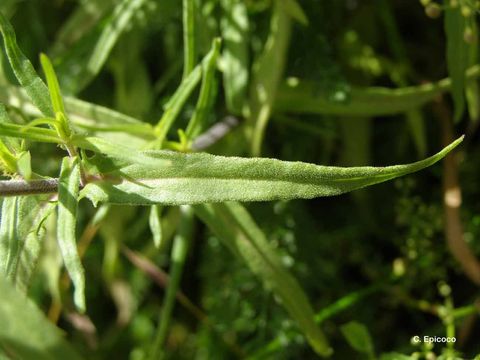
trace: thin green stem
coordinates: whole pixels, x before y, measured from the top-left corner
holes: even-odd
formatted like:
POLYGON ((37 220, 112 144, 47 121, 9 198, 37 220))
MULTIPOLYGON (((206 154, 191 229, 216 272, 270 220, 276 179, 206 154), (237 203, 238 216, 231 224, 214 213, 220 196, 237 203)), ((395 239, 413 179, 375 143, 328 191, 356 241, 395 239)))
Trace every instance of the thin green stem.
POLYGON ((168 330, 175 302, 176 295, 178 291, 187 253, 190 246, 193 233, 193 209, 189 206, 181 206, 181 217, 177 234, 175 237, 171 256, 172 262, 170 274, 170 279, 159 320, 159 325, 156 332, 150 356, 152 360, 162 359, 164 356, 163 348, 168 334, 168 330))

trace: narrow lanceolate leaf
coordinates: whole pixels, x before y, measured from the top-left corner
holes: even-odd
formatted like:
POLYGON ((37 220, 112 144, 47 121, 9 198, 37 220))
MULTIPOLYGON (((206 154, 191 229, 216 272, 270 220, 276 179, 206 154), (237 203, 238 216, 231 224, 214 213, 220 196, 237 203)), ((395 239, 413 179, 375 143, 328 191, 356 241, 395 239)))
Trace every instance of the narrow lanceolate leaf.
POLYGON ((25 295, 20 293, 2 276, 0 276, 0 312, 0 349, 7 355, 9 359, 36 359, 40 360, 63 359, 77 360, 81 358, 64 338, 62 334, 25 295))
MULTIPOLYGON (((374 87, 360 88, 352 88, 346 101, 332 101, 328 95, 320 90, 318 84, 311 81, 293 78, 279 86, 274 106, 274 112, 301 113, 308 113, 330 115, 371 116, 394 115, 420 107, 433 100, 440 94, 453 90, 453 82, 451 78, 446 78, 434 83, 397 88, 374 87)), ((476 78, 480 75, 480 66, 473 66, 464 73, 468 80, 476 78)))
POLYGON ((223 48, 222 57, 223 82, 227 107, 232 114, 241 115, 247 98, 247 89, 249 74, 249 24, 247 8, 245 2, 241 0, 221 0, 222 9, 221 32, 224 44, 223 48))
POLYGON ((217 58, 219 54, 221 43, 221 39, 217 38, 212 41, 212 48, 202 61, 202 82, 200 90, 200 93, 194 113, 186 129, 186 136, 191 139, 197 136, 203 129, 209 113, 211 111, 216 93, 216 86, 215 75, 217 58))
POLYGON ((77 308, 81 311, 85 311, 85 285, 84 270, 80 260, 77 248, 75 231, 76 225, 76 217, 78 201, 78 195, 80 180, 80 174, 79 161, 77 157, 71 158, 67 157, 63 159, 58 188, 58 212, 57 239, 65 266, 71 278, 74 285, 74 301, 77 308))
POLYGON ((168 204, 172 205, 230 201, 263 201, 283 199, 308 198, 337 195, 360 188, 379 183, 420 170, 433 164, 442 158, 462 141, 463 136, 432 157, 411 164, 386 167, 358 167, 346 168, 323 166, 299 162, 290 162, 264 158, 245 158, 216 156, 208 154, 188 154, 165 151, 146 151, 137 153, 139 161, 135 161, 135 150, 128 150, 131 156, 122 159, 97 155, 89 160, 92 165, 90 171, 97 172, 97 179, 87 184, 81 193, 81 197, 86 197, 95 203, 104 201, 123 204, 168 204))
POLYGON ((41 54, 40 57, 41 64, 46 77, 47 83, 49 89, 53 110, 56 112, 65 113, 65 110, 59 84, 52 64, 49 58, 45 54, 41 54))
POLYGON ((243 259, 252 271, 280 299, 282 304, 305 335, 313 349, 322 356, 329 356, 332 351, 319 327, 315 324, 313 310, 304 292, 294 277, 283 267, 279 258, 262 232, 244 207, 237 203, 224 203, 222 204, 210 204, 198 205, 194 207, 195 212, 233 253, 243 259))
POLYGON ((252 86, 252 95, 250 105, 250 109, 251 113, 250 120, 253 126, 251 149, 252 156, 259 156, 261 151, 261 147, 268 122, 271 114, 272 108, 279 84, 283 74, 290 37, 291 31, 291 19, 290 15, 287 11, 287 4, 282 0, 275 0, 273 8, 273 13, 270 22, 270 33, 263 50, 253 67, 254 75, 252 86))
POLYGON ((30 62, 17 45, 15 33, 12 26, 2 13, 0 11, 0 31, 3 37, 5 50, 11 66, 19 82, 37 108, 46 116, 53 116, 53 110, 50 102, 48 89, 45 84, 37 74, 30 62))
POLYGON ((464 40, 464 34, 466 23, 466 19, 462 14, 459 6, 454 8, 450 7, 446 8, 445 13, 444 25, 447 41, 447 52, 446 56, 447 60, 447 67, 449 75, 452 80, 452 95, 454 103, 454 120, 459 121, 464 112, 465 106, 465 70, 467 69, 469 57, 469 49, 468 45, 464 40))

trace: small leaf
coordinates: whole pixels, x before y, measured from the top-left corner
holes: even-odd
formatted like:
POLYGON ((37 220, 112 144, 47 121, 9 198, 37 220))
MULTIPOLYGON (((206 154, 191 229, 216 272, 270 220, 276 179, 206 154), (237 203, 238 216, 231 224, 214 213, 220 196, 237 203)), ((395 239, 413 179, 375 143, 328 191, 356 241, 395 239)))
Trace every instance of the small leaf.
POLYGON ((154 244, 157 249, 161 248, 163 235, 162 237, 161 215, 162 209, 163 208, 159 205, 152 205, 150 208, 149 221, 150 229, 152 233, 153 237, 154 244))
POLYGON ((85 312, 85 283, 84 270, 77 249, 75 230, 76 226, 76 217, 78 201, 78 195, 80 180, 80 172, 79 161, 77 157, 71 158, 65 157, 62 162, 58 188, 58 209, 57 232, 57 239, 64 263, 67 270, 74 285, 74 302, 76 306, 81 312, 85 312))
POLYGON ((150 205, 155 204, 175 205, 230 201, 263 201, 302 198, 307 199, 317 197, 337 195, 382 182, 420 170, 433 164, 442 158, 462 141, 463 136, 432 157, 411 164, 386 167, 364 167, 342 168, 264 158, 247 158, 215 156, 208 154, 188 154, 166 151, 143 151, 127 150, 129 158, 107 157, 98 155, 90 159, 91 171, 96 171, 104 180, 93 181, 87 184, 81 192, 81 197, 86 197, 95 203, 102 201, 123 204, 150 205))
POLYGON ((46 77, 51 100, 53 109, 55 113, 59 112, 61 113, 65 113, 65 109, 57 77, 54 70, 53 66, 50 60, 46 55, 42 53, 40 57, 41 64, 46 77))
POLYGON ((39 76, 38 76, 29 60, 27 58, 21 51, 17 44, 14 29, 4 15, 0 11, 0 31, 2 34, 4 41, 5 50, 11 66, 14 72, 16 77, 21 85, 25 90, 36 107, 46 116, 53 116, 53 111, 49 97, 48 88, 39 76))
POLYGON ((296 322, 301 330, 305 335, 313 349, 322 356, 329 356, 332 351, 319 327, 315 324, 313 311, 307 297, 295 278, 282 266, 281 261, 261 230, 257 225, 243 206, 237 203, 223 203, 221 204, 212 204, 198 205, 194 207, 195 212, 200 218, 236 256, 240 256, 255 275, 280 298, 281 303, 296 322))
POLYGON ((343 334, 348 342, 356 351, 364 353, 370 356, 370 357, 374 357, 374 349, 372 340, 368 330, 364 324, 353 321, 341 326, 341 330, 343 334))
POLYGON ((0 276, 0 312, 0 347, 6 354, 13 355, 13 359, 36 359, 40 360, 63 359, 76 360, 81 358, 69 344, 67 343, 59 329, 55 327, 27 297, 15 290, 11 284, 2 276, 0 276))
POLYGON ((446 55, 448 72, 452 82, 452 95, 454 103, 454 121, 459 121, 464 113, 465 105, 465 74, 468 64, 469 50, 468 45, 464 40, 464 34, 466 23, 465 18, 461 13, 460 6, 454 7, 447 7, 445 10, 444 26, 447 39, 446 55))

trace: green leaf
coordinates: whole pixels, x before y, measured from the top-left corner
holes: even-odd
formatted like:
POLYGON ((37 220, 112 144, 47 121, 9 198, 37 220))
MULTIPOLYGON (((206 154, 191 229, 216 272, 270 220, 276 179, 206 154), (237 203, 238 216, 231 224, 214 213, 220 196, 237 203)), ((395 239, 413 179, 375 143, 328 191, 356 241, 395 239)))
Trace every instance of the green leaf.
POLYGON ((41 64, 46 77, 48 87, 52 104, 53 109, 55 113, 59 112, 65 114, 65 110, 60 88, 57 77, 54 70, 53 66, 50 61, 50 60, 46 55, 42 53, 40 57, 41 64))
POLYGON ((222 9, 221 28, 222 39, 224 44, 221 59, 226 104, 228 109, 232 114, 241 115, 246 102, 249 76, 249 63, 250 59, 249 52, 249 22, 246 4, 243 0, 221 0, 222 9))
POLYGON ((465 72, 467 68, 469 60, 469 50, 468 45, 464 40, 464 33, 466 25, 466 20, 461 11, 461 6, 454 7, 447 7, 445 11, 444 26, 447 39, 446 53, 448 73, 452 81, 452 95, 454 103, 454 121, 459 121, 465 110, 465 72))
POLYGON ((200 90, 200 94, 196 106, 195 111, 186 129, 186 135, 188 139, 192 139, 201 133, 201 132, 205 126, 208 114, 212 111, 213 104, 216 93, 216 86, 215 75, 217 58, 219 54, 221 43, 221 39, 217 38, 212 41, 212 48, 202 61, 202 82, 200 90))
POLYGON ((88 43, 87 50, 73 53, 72 57, 58 67, 58 72, 62 87, 67 94, 76 94, 88 85, 102 69, 115 45, 120 37, 132 23, 132 20, 146 2, 146 0, 123 0, 116 6, 111 15, 106 21, 101 24, 103 28, 99 37, 95 37, 96 41, 88 43))
POLYGON ((5 198, 2 204, 2 210, 0 220, 0 275, 10 280, 21 291, 25 293, 29 285, 32 274, 40 255, 42 241, 44 236, 44 232, 41 225, 45 219, 51 212, 53 205, 49 203, 40 203, 39 198, 30 196, 31 197, 9 197, 5 198))
MULTIPOLYGON (((433 100, 440 94, 452 89, 452 81, 449 77, 433 83, 399 88, 369 87, 364 88, 354 87, 347 93, 345 101, 332 101, 328 94, 319 90, 319 85, 312 81, 291 78, 279 86, 274 105, 274 112, 305 113, 332 115, 371 116, 394 115, 415 109, 433 100)), ((476 65, 468 69, 465 74, 468 79, 477 78, 480 74, 480 66, 476 65)))
POLYGON ((168 132, 180 113, 181 109, 200 81, 202 74, 201 66, 196 66, 193 70, 182 82, 174 94, 166 105, 165 111, 155 129, 157 140, 160 144, 165 140, 168 132))
POLYGON ((194 207, 195 212, 200 218, 236 256, 240 256, 245 262, 253 273, 260 278, 269 289, 280 298, 281 303, 295 321, 308 340, 313 349, 322 356, 329 356, 332 351, 319 327, 315 324, 313 310, 304 292, 294 277, 282 266, 281 261, 262 232, 244 207, 237 203, 224 203, 220 204, 210 204, 198 205, 194 207))
POLYGON ((5 49, 11 66, 20 84, 25 90, 32 101, 35 105, 45 116, 50 117, 53 115, 53 110, 50 101, 48 89, 45 84, 35 71, 31 63, 21 51, 17 44, 14 29, 4 15, 0 11, 0 31, 3 37, 5 49))
POLYGON ((85 281, 84 270, 77 249, 75 230, 76 226, 76 217, 78 201, 78 195, 80 180, 80 169, 78 157, 71 158, 65 157, 62 162, 58 188, 58 209, 57 232, 57 239, 64 263, 67 270, 74 285, 74 302, 76 306, 81 312, 85 312, 85 281))
POLYGON ((305 13, 299 4, 296 0, 284 0, 284 6, 286 7, 286 11, 290 16, 296 20, 301 24, 307 26, 309 23, 308 19, 305 13))
POLYGON ((253 156, 259 156, 266 128, 269 120, 279 84, 283 75, 287 54, 291 31, 291 20, 290 16, 287 12, 287 7, 283 0, 275 0, 273 8, 273 13, 270 22, 270 33, 262 52, 255 62, 253 69, 253 79, 251 87, 252 91, 250 105, 250 110, 251 114, 249 120, 253 126, 253 133, 251 143, 251 152, 253 156))
POLYGON ((3 200, 0 222, 0 274, 6 278, 14 282, 16 278, 18 265, 25 240, 32 227, 32 223, 36 212, 38 208, 38 200, 34 197, 8 197, 3 200))
POLYGON ((374 358, 374 351, 373 342, 369 332, 366 326, 357 322, 353 321, 341 326, 341 330, 344 336, 348 342, 356 351, 361 352, 367 354, 370 358, 374 358))
POLYGON ((163 235, 162 237, 161 214, 163 209, 162 206, 158 205, 152 205, 150 208, 149 220, 149 224, 151 232, 153 236, 153 238, 154 244, 157 249, 161 248, 163 235))
POLYGON ((76 360, 81 358, 66 341, 60 331, 49 321, 45 317, 37 307, 37 306, 22 294, 16 291, 10 283, 2 276, 0 276, 0 312, 0 348, 13 359, 35 359, 42 360, 63 359, 76 360))
POLYGON ((59 144, 63 142, 58 136, 56 132, 52 130, 44 128, 34 127, 28 127, 12 124, 0 123, 0 136, 12 137, 35 141, 53 143, 59 144))
POLYGON ((391 352, 392 353, 387 353, 381 354, 380 359, 381 360, 414 360, 417 358, 414 358, 414 357, 402 354, 401 353, 391 352))
POLYGON ((97 155, 89 160, 93 170, 104 179, 88 183, 81 192, 81 197, 87 197, 94 203, 105 201, 114 203, 143 205, 160 204, 168 204, 172 205, 230 201, 265 201, 283 199, 308 198, 337 195, 357 189, 382 182, 420 170, 433 164, 442 158, 462 141, 461 137, 438 153, 424 160, 410 164, 385 167, 364 167, 342 168, 264 158, 245 158, 216 156, 208 154, 188 154, 165 151, 150 151, 136 152, 132 149, 124 152, 129 154, 129 158, 108 157, 97 155))

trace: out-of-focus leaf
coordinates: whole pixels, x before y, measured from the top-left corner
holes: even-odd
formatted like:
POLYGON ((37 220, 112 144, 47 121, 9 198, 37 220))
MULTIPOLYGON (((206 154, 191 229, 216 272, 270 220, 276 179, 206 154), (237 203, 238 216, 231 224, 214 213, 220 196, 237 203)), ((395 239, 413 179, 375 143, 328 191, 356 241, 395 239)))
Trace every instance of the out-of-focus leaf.
MULTIPOLYGON (((371 116, 394 115, 418 108, 431 101, 441 94, 452 89, 452 82, 450 78, 443 79, 438 82, 416 86, 411 86, 394 89, 381 87, 351 88, 346 101, 332 101, 328 95, 319 90, 315 82, 295 78, 281 84, 276 97, 274 107, 274 112, 301 113, 308 113, 330 115, 371 116)), ((480 74, 480 65, 469 68, 466 72, 466 78, 471 79, 477 78, 480 74)))
POLYGON ((407 120, 408 125, 413 137, 414 143, 416 147, 419 157, 424 157, 427 151, 426 134, 425 123, 422 112, 418 109, 414 109, 407 112, 405 116, 407 120))
POLYGON ((4 42, 5 50, 11 66, 20 84, 25 90, 30 98, 37 108, 41 111, 43 115, 51 117, 53 114, 53 110, 50 101, 48 89, 42 79, 38 76, 30 62, 17 45, 15 33, 12 26, 2 13, 0 11, 0 31, 2 34, 4 42))
MULTIPOLYGON (((469 115, 471 121, 476 122, 480 117, 480 87, 478 81, 475 79, 466 82, 466 97, 469 115)), ((469 65, 474 65, 478 63, 478 26, 476 21, 472 21, 469 25, 472 32, 472 37, 476 43, 473 45, 469 46, 469 65)))
POLYGON ((288 14, 293 18, 303 25, 308 25, 309 22, 307 17, 305 13, 299 4, 296 0, 284 0, 285 7, 288 14))
POLYGON ((174 122, 177 118, 183 106, 193 91, 200 81, 202 74, 201 66, 197 66, 182 82, 165 107, 165 111, 155 129, 157 140, 160 144, 165 140, 167 134, 174 122))
POLYGON ((152 205, 150 209, 149 220, 150 229, 152 233, 153 237, 154 245, 155 243, 156 248, 160 248, 162 243, 162 228, 161 219, 162 207, 159 205, 152 205))
POLYGON ((69 344, 65 340, 60 331, 46 319, 39 309, 27 298, 22 294, 16 291, 10 283, 2 276, 0 276, 0 312, 0 346, 4 352, 13 359, 36 359, 41 360, 64 359, 76 360, 81 358, 69 344))
POLYGON ((195 28, 196 30, 195 21, 195 0, 183 0, 182 4, 183 30, 184 54, 184 65, 183 78, 185 79, 193 70, 195 66, 196 62, 196 37, 195 28))
POLYGON ((31 156, 29 151, 24 151, 19 154, 18 157, 16 164, 17 166, 17 173, 21 175, 23 179, 28 180, 30 180, 32 172, 31 167, 31 156))
POLYGON ((314 321, 314 313, 306 295, 296 280, 282 265, 280 260, 263 233, 258 227, 245 208, 237 203, 223 203, 221 204, 211 204, 199 205, 194 207, 195 212, 234 254, 242 258, 254 274, 260 278, 269 289, 280 298, 282 304, 296 322, 314 350, 322 356, 328 356, 332 352, 323 333, 314 321))
POLYGON ((272 16, 270 22, 270 33, 262 52, 256 60, 253 69, 253 79, 251 87, 250 116, 250 122, 253 127, 251 143, 251 152, 253 156, 259 156, 261 152, 261 147, 276 95, 283 74, 290 37, 291 31, 291 19, 290 15, 287 11, 287 4, 282 0, 275 0, 274 3, 272 16))
POLYGON ((446 51, 447 65, 448 73, 452 81, 452 95, 454 103, 454 121, 459 121, 464 112, 465 106, 465 72, 467 68, 469 60, 469 49, 468 45, 464 40, 464 33, 466 24, 466 20, 461 11, 460 6, 454 7, 446 7, 445 11, 444 24, 447 41, 446 51))
POLYGON ((241 115, 244 107, 247 95, 247 88, 249 76, 249 22, 246 4, 241 0, 221 0, 222 9, 221 30, 223 42, 222 61, 223 82, 227 107, 232 114, 241 115))
POLYGON ((367 327, 360 323, 353 321, 344 325, 340 328, 344 336, 348 342, 356 351, 361 352, 367 354, 370 358, 374 358, 374 349, 373 342, 367 327))
POLYGON ((76 217, 78 201, 78 195, 80 180, 80 172, 79 161, 77 157, 71 158, 67 157, 63 159, 58 188, 58 209, 57 232, 57 239, 65 266, 74 285, 74 301, 77 308, 84 313, 85 309, 85 281, 84 270, 77 249, 75 229, 76 227, 76 217))
POLYGON ((381 360, 413 360, 413 357, 399 353, 393 352, 389 353, 385 353, 381 354, 380 359, 381 360))
POLYGON ((186 129, 186 136, 190 139, 195 138, 205 127, 208 114, 212 109, 216 93, 216 86, 215 75, 217 58, 220 52, 221 40, 217 38, 213 40, 212 48, 202 61, 202 82, 200 90, 200 94, 196 106, 195 111, 186 129))
POLYGON ((175 298, 180 286, 180 282, 184 267, 187 255, 193 235, 193 209, 189 206, 181 206, 181 217, 177 233, 174 240, 171 256, 171 267, 167 291, 160 316, 158 329, 154 340, 151 355, 151 359, 163 358, 164 343, 167 337, 170 321, 175 303, 175 298))
POLYGON ((127 159, 97 155, 89 160, 92 165, 90 171, 98 173, 104 179, 88 183, 81 192, 81 197, 88 197, 94 204, 105 201, 123 204, 168 204, 172 205, 230 201, 263 201, 283 199, 308 198, 336 195, 385 181, 420 170, 433 164, 442 158, 462 141, 463 136, 432 157, 411 164, 386 167, 368 167, 346 168, 322 166, 298 162, 290 162, 264 158, 245 158, 216 156, 208 154, 188 154, 165 151, 146 151, 142 152, 126 151, 131 156, 127 159), (138 160, 134 161, 137 153, 138 160))
POLYGON ((76 94, 89 84, 92 79, 100 72, 118 39, 126 30, 131 23, 134 16, 141 8, 145 4, 146 0, 122 0, 115 8, 112 14, 108 19, 105 24, 102 24, 103 28, 99 37, 95 37, 96 42, 90 42, 87 47, 87 51, 80 51, 72 56, 75 57, 60 64, 58 68, 58 73, 62 88, 68 94, 76 94))

